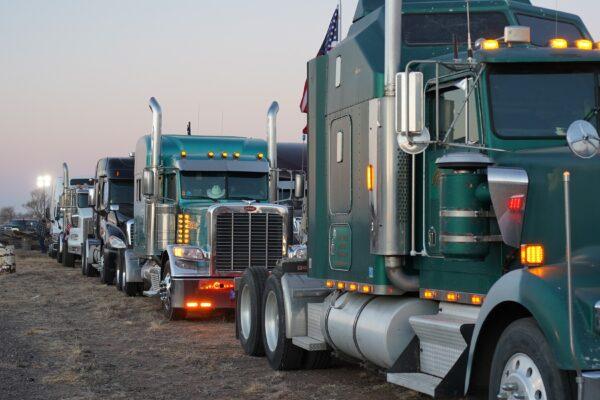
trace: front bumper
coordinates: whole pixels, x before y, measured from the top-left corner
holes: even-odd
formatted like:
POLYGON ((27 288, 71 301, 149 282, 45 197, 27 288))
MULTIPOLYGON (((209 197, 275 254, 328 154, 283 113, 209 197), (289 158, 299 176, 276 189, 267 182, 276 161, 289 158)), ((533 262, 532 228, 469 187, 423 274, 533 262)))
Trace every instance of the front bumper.
MULTIPOLYGON (((231 309, 235 308, 235 293, 233 288, 229 289, 201 289, 202 284, 216 279, 212 278, 173 278, 171 285, 171 300, 173 308, 186 308, 187 303, 193 302, 198 304, 205 303, 210 303, 211 307, 205 308, 202 310, 207 311, 213 309, 231 309)), ((220 282, 233 284, 233 278, 217 278, 220 282)), ((192 308, 188 310, 194 311, 192 308)))

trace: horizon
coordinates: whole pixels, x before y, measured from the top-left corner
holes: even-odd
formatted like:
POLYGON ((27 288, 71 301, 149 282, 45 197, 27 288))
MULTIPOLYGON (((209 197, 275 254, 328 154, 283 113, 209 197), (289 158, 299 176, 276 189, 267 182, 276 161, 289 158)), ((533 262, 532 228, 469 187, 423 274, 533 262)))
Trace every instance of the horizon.
MULTIPOLYGON (((220 2, 207 0, 200 3, 190 0, 165 3, 157 0, 133 1, 74 2, 66 0, 47 2, 41 0, 19 1, 0 0, 0 51, 3 55, 0 79, 2 112, 0 134, 2 146, 0 208, 10 206, 21 212, 40 175, 58 176, 63 161, 68 162, 72 177, 90 177, 98 159, 107 156, 124 156, 133 151, 138 138, 151 130, 151 119, 147 100, 154 95, 164 108, 164 132, 185 132, 187 121, 191 122, 193 134, 248 136, 265 139, 266 111, 272 100, 279 101, 278 133, 281 141, 300 141, 307 117, 298 110, 306 75, 306 62, 316 54, 338 1, 311 0, 283 5, 274 0, 220 2)), ((596 40, 600 39, 600 25, 587 10, 592 9, 592 0, 569 2, 553 0, 534 0, 533 4, 579 14, 596 40)), ((343 32, 347 32, 358 0, 343 0, 343 32)))

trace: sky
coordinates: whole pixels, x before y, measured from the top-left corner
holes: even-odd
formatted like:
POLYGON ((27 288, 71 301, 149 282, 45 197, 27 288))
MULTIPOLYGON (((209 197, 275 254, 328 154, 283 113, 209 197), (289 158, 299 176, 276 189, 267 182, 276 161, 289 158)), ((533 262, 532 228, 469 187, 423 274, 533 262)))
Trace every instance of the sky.
MULTIPOLYGON (((266 112, 272 100, 278 100, 281 108, 278 120, 279 140, 299 142, 306 119, 298 108, 306 75, 306 62, 316 54, 338 0, 252 0, 171 0, 0 0, 0 206, 20 206, 28 199, 39 175, 58 175, 63 161, 68 162, 72 176, 92 177, 97 159, 107 156, 125 156, 134 149, 137 138, 151 131, 151 116, 147 100, 154 95, 163 107, 163 133, 184 133, 187 122, 191 120, 193 133, 265 137, 266 112)), ((559 0, 558 9, 581 15, 595 39, 600 39, 600 21, 595 17, 600 10, 597 0, 559 0)), ((358 0, 342 0, 344 31, 350 24, 358 0)), ((557 0, 533 0, 535 5, 556 8, 557 0)))

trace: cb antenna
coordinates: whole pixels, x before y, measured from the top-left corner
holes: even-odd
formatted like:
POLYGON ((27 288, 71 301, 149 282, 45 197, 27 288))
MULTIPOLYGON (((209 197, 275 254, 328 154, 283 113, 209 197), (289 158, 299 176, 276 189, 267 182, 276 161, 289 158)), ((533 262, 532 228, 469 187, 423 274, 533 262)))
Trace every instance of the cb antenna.
POLYGON ((187 126, 187 135, 189 135, 190 137, 191 133, 191 121, 188 121, 187 126))
POLYGON ((473 51, 472 42, 471 31, 470 4, 470 0, 466 0, 467 22, 467 30, 468 28, 467 37, 467 47, 468 45, 467 55, 468 61, 471 62, 473 57, 473 51))

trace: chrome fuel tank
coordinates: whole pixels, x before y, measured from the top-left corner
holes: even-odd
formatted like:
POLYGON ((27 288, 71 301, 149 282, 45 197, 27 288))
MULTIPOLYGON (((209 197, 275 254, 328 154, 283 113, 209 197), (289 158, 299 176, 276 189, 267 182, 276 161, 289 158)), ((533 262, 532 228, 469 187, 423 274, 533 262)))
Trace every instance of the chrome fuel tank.
POLYGON ((394 296, 376 296, 354 293, 344 293, 336 299, 333 294, 325 300, 322 326, 324 330, 324 336, 331 347, 360 360, 368 361, 383 368, 390 368, 408 345, 415 334, 409 322, 409 318, 414 315, 436 314, 438 310, 438 303, 419 299, 394 296))

